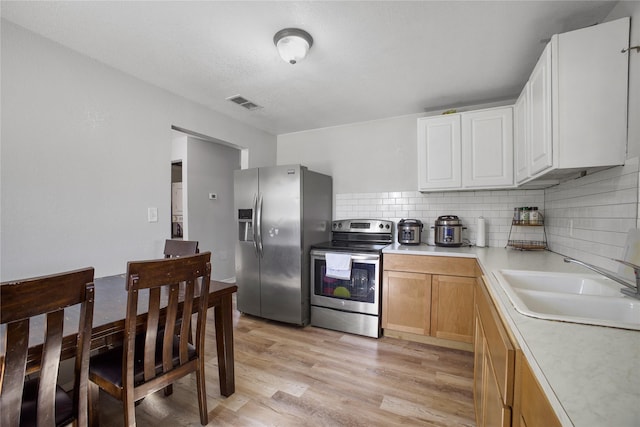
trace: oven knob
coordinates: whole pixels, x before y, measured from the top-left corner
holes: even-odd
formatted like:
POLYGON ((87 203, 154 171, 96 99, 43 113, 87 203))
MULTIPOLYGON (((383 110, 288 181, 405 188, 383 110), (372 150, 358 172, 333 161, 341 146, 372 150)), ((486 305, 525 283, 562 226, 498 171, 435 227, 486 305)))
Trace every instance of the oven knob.
POLYGON ((342 223, 338 223, 338 228, 342 228, 342 223))
POLYGON ((386 224, 385 228, 389 229, 390 227, 390 225, 388 224, 386 224))

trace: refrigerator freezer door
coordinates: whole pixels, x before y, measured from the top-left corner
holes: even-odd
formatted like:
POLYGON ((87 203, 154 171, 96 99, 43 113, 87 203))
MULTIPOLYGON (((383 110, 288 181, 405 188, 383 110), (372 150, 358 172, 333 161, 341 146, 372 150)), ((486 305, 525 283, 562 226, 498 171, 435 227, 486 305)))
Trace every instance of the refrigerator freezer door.
POLYGON ((252 315, 261 316, 260 281, 260 266, 259 257, 255 247, 257 243, 254 238, 256 226, 256 203, 259 191, 258 180, 258 169, 249 169, 234 171, 234 186, 236 225, 239 229, 236 243, 236 280, 238 288, 237 295, 237 305, 239 311, 252 315), (243 225, 238 219, 240 210, 252 210, 252 236, 247 238, 245 230, 240 229, 243 225))
POLYGON ((302 171, 299 165, 260 168, 260 191, 262 199, 262 205, 260 230, 262 254, 261 260, 261 304, 263 317, 289 323, 301 324, 303 318, 302 283, 308 283, 302 280, 301 216, 302 212, 301 205, 302 171))

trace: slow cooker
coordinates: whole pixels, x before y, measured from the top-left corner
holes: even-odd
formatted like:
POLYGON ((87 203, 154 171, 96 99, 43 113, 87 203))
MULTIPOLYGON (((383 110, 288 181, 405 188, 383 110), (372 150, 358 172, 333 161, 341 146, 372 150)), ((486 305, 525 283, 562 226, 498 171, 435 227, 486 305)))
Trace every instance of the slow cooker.
POLYGON ((445 215, 443 216, 439 216, 435 222, 435 242, 436 246, 443 246, 456 247, 462 245, 462 233, 463 227, 462 223, 458 217, 454 215, 445 215))
POLYGON ((403 219, 398 222, 397 231, 397 239, 400 244, 415 245, 420 244, 421 240, 421 234, 423 227, 422 221, 415 219, 403 219))

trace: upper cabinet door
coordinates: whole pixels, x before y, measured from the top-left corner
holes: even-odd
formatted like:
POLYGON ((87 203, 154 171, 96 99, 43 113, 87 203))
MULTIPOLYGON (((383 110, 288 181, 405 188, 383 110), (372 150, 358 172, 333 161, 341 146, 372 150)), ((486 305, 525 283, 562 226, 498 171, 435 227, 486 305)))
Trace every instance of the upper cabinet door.
POLYGON ((499 108, 462 113, 462 165, 463 187, 468 188, 476 188, 507 187, 513 185, 513 111, 512 107, 499 108))
POLYGON ((558 168, 572 168, 588 166, 619 165, 624 163, 627 149, 627 108, 629 56, 637 60, 637 53, 621 53, 621 50, 629 46, 630 19, 629 17, 557 35, 557 65, 554 69, 553 77, 558 84, 553 86, 554 101, 558 101, 554 119, 559 125, 557 130, 558 144, 558 168))
POLYGON ((419 190, 450 189, 461 187, 461 151, 460 128, 460 114, 448 115, 418 119, 418 162, 419 190))
POLYGON ((520 183, 529 177, 528 153, 529 139, 529 121, 528 117, 529 111, 529 83, 527 83, 521 93, 514 106, 514 160, 516 183, 520 183))
POLYGON ((551 89, 552 43, 548 43, 537 63, 530 77, 529 82, 530 112, 529 113, 530 125, 528 130, 529 134, 529 148, 528 153, 529 175, 532 176, 549 168, 553 165, 553 155, 552 148, 553 144, 552 131, 552 93, 551 89))

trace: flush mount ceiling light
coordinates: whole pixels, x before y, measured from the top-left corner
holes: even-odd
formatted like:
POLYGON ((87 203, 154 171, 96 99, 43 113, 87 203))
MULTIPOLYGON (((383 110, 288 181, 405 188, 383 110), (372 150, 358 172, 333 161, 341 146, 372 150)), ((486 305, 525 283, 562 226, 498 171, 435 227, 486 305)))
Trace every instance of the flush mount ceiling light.
POLYGON ((310 34, 303 30, 295 28, 289 28, 278 31, 274 36, 274 42, 282 59, 291 64, 295 64, 299 61, 305 58, 309 50, 313 44, 313 39, 310 34))

